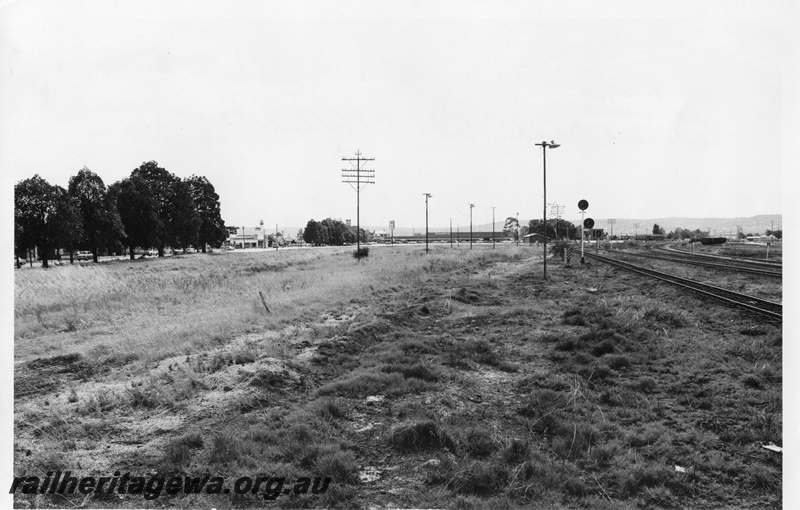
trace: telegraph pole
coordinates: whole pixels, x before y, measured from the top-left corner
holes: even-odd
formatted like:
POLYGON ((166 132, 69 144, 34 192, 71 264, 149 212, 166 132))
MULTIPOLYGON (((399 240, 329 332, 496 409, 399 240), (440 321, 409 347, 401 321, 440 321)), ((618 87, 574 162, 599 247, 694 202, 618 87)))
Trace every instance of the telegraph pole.
POLYGON ((452 218, 450 218, 450 240, 451 248, 452 250, 453 245, 453 241, 452 224, 452 218))
POLYGON ((551 203, 551 215, 555 215, 556 221, 556 237, 558 240, 558 232, 560 224, 560 220, 562 213, 565 208, 565 206, 558 205, 557 203, 551 203))
POLYGON ((474 208, 474 204, 469 203, 470 211, 470 249, 472 249, 472 241, 473 243, 472 236, 472 209, 474 208))
POLYGON ((613 240, 612 242, 613 234, 613 226, 616 222, 616 219, 607 219, 608 223, 610 227, 609 242, 609 248, 613 248, 613 240))
POLYGON ((374 170, 361 168, 361 162, 366 161, 374 161, 374 158, 362 158, 360 151, 356 151, 356 158, 342 158, 342 161, 349 161, 352 165, 355 161, 355 169, 342 169, 342 173, 343 183, 348 183, 357 192, 357 253, 360 253, 360 191, 368 184, 374 184, 374 170))
POLYGON ((492 241, 493 249, 495 249, 495 206, 492 206, 493 214, 493 222, 492 241))
POLYGON ((422 193, 425 197, 426 215, 426 255, 429 251, 429 247, 428 245, 429 243, 428 222, 428 200, 432 195, 429 193, 422 193))

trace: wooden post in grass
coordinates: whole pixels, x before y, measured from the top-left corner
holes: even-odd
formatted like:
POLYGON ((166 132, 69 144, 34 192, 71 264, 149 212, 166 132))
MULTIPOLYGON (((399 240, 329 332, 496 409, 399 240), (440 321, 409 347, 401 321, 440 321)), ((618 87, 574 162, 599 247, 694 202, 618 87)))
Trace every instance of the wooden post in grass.
POLYGON ((267 312, 267 313, 271 314, 271 312, 268 307, 266 303, 265 299, 262 292, 260 291, 259 290, 259 294, 261 298, 263 304, 267 312))

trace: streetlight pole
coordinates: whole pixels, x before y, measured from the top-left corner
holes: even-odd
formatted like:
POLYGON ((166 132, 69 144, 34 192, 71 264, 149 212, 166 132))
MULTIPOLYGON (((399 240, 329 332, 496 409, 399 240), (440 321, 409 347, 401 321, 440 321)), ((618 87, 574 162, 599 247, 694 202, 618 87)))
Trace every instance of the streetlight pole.
POLYGON ((542 146, 543 152, 543 223, 544 227, 543 246, 543 279, 547 280, 547 251, 546 244, 547 246, 546 223, 546 209, 547 205, 546 198, 546 149, 549 148, 553 149, 561 146, 552 141, 549 143, 545 141, 534 145, 542 146))
POLYGON ((473 243, 472 236, 472 209, 474 208, 474 204, 469 203, 470 211, 470 249, 472 249, 472 241, 473 243))
POLYGON ((428 245, 429 241, 428 226, 428 200, 432 195, 429 193, 423 193, 425 197, 426 215, 426 254, 428 253, 429 249, 428 245))

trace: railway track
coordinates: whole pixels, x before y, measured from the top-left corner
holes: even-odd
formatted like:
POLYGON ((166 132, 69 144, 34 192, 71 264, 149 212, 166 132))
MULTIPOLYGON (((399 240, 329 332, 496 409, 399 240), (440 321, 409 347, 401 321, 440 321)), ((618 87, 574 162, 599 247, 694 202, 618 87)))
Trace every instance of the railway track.
POLYGON ((598 254, 585 253, 590 257, 602 262, 655 279, 661 280, 744 309, 774 321, 782 322, 782 307, 781 303, 765 300, 726 289, 642 267, 598 254))
POLYGON ((702 253, 694 253, 679 249, 669 245, 663 245, 661 246, 656 246, 655 250, 667 252, 688 258, 700 258, 718 260, 724 260, 750 267, 777 268, 782 267, 782 262, 762 260, 758 260, 736 257, 731 257, 727 256, 702 253))
POLYGON ((620 254, 665 261, 677 262, 683 264, 709 267, 715 269, 731 270, 764 276, 777 277, 782 278, 782 269, 780 266, 767 268, 765 267, 754 267, 743 264, 723 264, 715 262, 709 262, 697 260, 693 257, 685 256, 654 255, 628 251, 619 251, 620 254))

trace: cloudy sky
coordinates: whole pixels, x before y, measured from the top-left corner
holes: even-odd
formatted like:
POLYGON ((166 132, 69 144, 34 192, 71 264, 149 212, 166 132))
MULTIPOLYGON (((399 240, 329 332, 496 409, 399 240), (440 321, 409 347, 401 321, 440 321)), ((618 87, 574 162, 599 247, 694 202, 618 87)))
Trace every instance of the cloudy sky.
POLYGON ((537 142, 554 140, 562 146, 547 153, 547 201, 565 205, 565 219, 579 219, 577 201, 586 199, 595 218, 730 217, 782 213, 789 160, 790 121, 797 112, 797 52, 790 39, 799 19, 791 2, 603 2, 602 8, 575 2, 379 2, 57 1, 5 1, 0 12, 0 168, 14 183, 37 174, 63 187, 85 165, 110 185, 150 159, 179 176, 204 175, 217 187, 226 224, 302 226, 311 218, 355 219, 356 194, 342 179, 343 157, 374 156, 375 182, 361 193, 361 225, 424 226, 424 192, 430 193, 431 226, 468 225, 470 202, 476 223, 491 222, 493 205, 498 220, 519 213, 520 218, 542 217, 543 157, 537 142))

